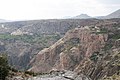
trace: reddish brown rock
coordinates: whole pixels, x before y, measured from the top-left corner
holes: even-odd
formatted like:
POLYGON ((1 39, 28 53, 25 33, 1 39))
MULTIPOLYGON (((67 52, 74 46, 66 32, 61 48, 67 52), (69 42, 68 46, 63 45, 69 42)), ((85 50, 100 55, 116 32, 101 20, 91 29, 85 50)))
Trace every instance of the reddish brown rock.
POLYGON ((63 38, 62 38, 54 44, 48 48, 46 48, 39 52, 36 56, 32 61, 31 64, 32 62, 32 68, 29 70, 36 72, 48 72, 53 69, 64 70, 64 69, 68 70, 72 70, 76 69, 82 60, 84 60, 84 58, 88 58, 89 57, 95 52, 99 52, 102 47, 104 47, 105 43, 106 40, 107 42, 107 35, 105 34, 96 34, 91 32, 91 30, 84 28, 75 28, 75 29, 68 31, 63 38))

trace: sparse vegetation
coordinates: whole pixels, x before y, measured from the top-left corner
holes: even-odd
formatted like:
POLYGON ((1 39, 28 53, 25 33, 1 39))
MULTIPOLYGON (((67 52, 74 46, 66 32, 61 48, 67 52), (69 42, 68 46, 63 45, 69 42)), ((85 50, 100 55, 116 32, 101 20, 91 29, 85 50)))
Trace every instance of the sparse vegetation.
POLYGON ((105 52, 107 50, 110 50, 113 46, 113 44, 111 43, 106 43, 105 47, 104 48, 105 52))
POLYGON ((120 34, 116 34, 111 37, 111 38, 117 40, 115 39, 120 39, 120 34))
POLYGON ((99 52, 94 52, 92 55, 91 57, 90 55, 90 59, 95 62, 97 62, 99 56, 99 52))
POLYGON ((80 39, 78 38, 73 38, 69 40, 64 43, 64 45, 66 49, 63 49, 66 51, 64 52, 69 51, 70 51, 71 48, 75 46, 78 46, 79 42, 80 44, 80 39))
POLYGON ((55 39, 57 40, 60 39, 60 36, 56 34, 46 35, 40 35, 42 34, 38 35, 16 35, 4 34, 0 34, 0 39, 3 40, 18 40, 30 43, 40 43, 41 41, 41 43, 45 42, 45 44, 48 40, 55 39))
POLYGON ((20 69, 20 70, 24 69, 22 70, 26 69, 28 63, 30 59, 28 54, 30 54, 31 57, 35 56, 32 54, 38 54, 36 53, 44 48, 48 47, 54 43, 59 39, 60 39, 60 35, 59 34, 55 34, 56 33, 52 34, 42 34, 26 35, 16 35, 4 34, 0 34, 0 40, 2 44, 3 42, 2 47, 0 44, 0 50, 2 50, 1 53, 2 51, 5 52, 10 53, 10 51, 12 55, 8 58, 10 58, 11 58, 11 56, 15 55, 14 54, 17 55, 17 51, 19 53, 21 52, 18 50, 22 49, 20 50, 26 49, 26 52, 22 52, 26 54, 24 55, 20 58, 21 60, 20 62, 15 60, 12 58, 13 59, 13 60, 10 59, 10 64, 12 65, 12 66, 14 65, 16 69, 20 69), (7 47, 9 47, 9 50, 8 51, 4 48, 7 47), (32 47, 35 49, 30 49, 30 47, 32 47), (33 52, 30 51, 34 50, 33 51, 33 52), (13 63, 15 64, 11 64, 12 63, 13 63), (13 53, 12 52, 13 50, 13 53), (28 57, 25 57, 26 56, 28 57), (19 67, 16 67, 17 66, 19 67))
POLYGON ((35 73, 31 71, 25 71, 24 73, 29 75, 32 76, 43 75, 48 74, 50 73, 35 73))
POLYGON ((100 32, 94 32, 97 34, 107 34, 108 33, 108 29, 106 28, 100 28, 100 32))

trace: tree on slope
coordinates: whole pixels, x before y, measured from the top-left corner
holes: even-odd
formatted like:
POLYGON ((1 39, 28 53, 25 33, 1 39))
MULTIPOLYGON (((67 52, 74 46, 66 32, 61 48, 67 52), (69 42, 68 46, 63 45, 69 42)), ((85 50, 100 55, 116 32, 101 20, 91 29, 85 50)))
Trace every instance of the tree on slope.
POLYGON ((0 55, 0 80, 5 80, 6 76, 8 75, 9 69, 8 63, 7 56, 3 55, 0 55))

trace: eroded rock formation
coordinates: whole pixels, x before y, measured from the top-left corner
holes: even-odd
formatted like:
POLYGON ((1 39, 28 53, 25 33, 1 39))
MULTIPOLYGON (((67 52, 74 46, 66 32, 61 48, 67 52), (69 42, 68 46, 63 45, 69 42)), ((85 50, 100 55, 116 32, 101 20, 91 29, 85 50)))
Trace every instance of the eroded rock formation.
POLYGON ((97 34, 93 33, 90 29, 82 28, 76 28, 74 29, 73 29, 67 32, 63 38, 62 38, 53 45, 48 48, 46 48, 39 52, 33 60, 31 61, 32 67, 30 70, 36 72, 48 72, 53 69, 64 70, 64 69, 67 70, 72 70, 76 69, 83 60, 90 57, 94 52, 98 52, 104 47, 106 40, 107 42, 107 36, 108 38, 107 34, 97 34))

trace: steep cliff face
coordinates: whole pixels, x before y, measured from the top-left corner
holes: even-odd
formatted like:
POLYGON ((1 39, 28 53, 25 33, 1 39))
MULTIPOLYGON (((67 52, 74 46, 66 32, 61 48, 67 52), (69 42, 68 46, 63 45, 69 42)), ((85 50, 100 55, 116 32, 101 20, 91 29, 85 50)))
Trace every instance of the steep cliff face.
POLYGON ((52 69, 65 70, 72 70, 76 69, 83 60, 90 57, 93 53, 98 52, 105 46, 105 42, 107 41, 107 36, 108 38, 107 34, 97 34, 91 31, 90 29, 86 28, 77 28, 73 29, 67 32, 63 38, 62 38, 53 45, 48 48, 46 48, 39 52, 33 60, 31 61, 32 67, 30 70, 36 72, 48 72, 52 70, 52 69))

